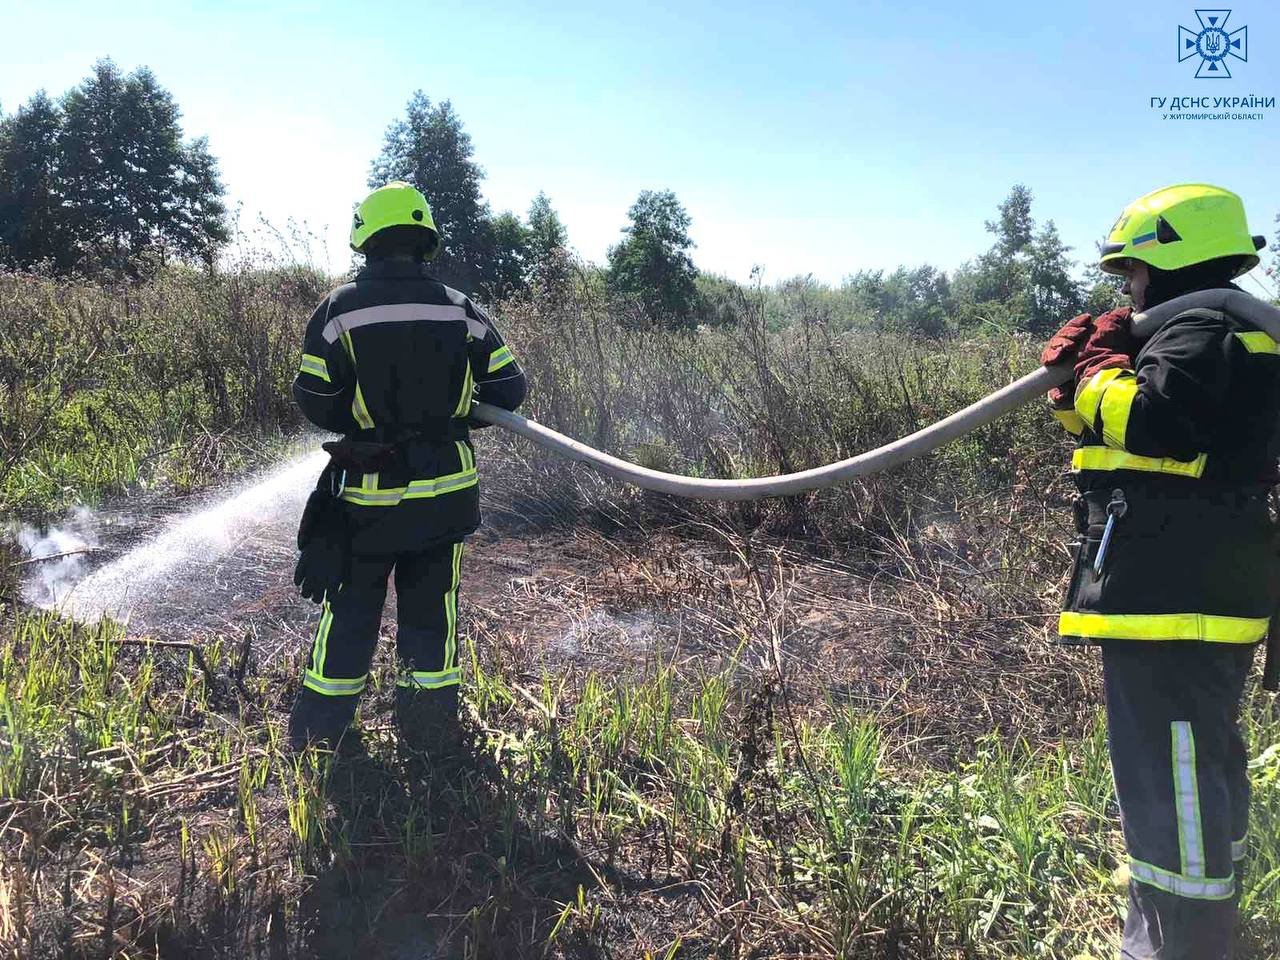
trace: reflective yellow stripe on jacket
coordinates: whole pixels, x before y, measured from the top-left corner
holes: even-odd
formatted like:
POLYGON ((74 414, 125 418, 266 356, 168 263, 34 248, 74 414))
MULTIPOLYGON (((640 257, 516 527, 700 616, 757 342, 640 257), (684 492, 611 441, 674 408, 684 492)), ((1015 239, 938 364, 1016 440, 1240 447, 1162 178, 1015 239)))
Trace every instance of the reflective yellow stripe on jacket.
POLYGON ((404 500, 430 498, 458 491, 478 484, 478 474, 471 449, 465 441, 455 441, 461 470, 439 477, 411 480, 407 486, 383 488, 379 486, 379 474, 363 474, 360 486, 347 486, 340 496, 344 501, 361 506, 394 506, 404 500))
POLYGON ((326 361, 321 357, 315 355, 303 353, 300 364, 299 372, 314 375, 327 383, 331 382, 326 361))
POLYGON ((346 332, 342 335, 342 339, 352 363, 353 368, 357 368, 355 389, 352 404, 352 414, 358 425, 365 429, 373 429, 374 423, 365 403, 360 384, 355 352, 350 333, 346 332))
POLYGON ((1159 614, 1120 614, 1066 611, 1060 614, 1059 633, 1063 636, 1093 639, 1160 640, 1195 640, 1223 643, 1252 644, 1266 636, 1270 618, 1248 618, 1189 613, 1159 614))
POLYGON ((487 371, 489 373, 493 373, 514 362, 514 356, 508 346, 504 344, 496 350, 490 356, 487 371))
POLYGON ((1208 457, 1203 453, 1192 461, 1181 461, 1170 458, 1144 457, 1105 446, 1083 446, 1073 452, 1071 472, 1128 470, 1168 474, 1196 478, 1202 477, 1208 457))
POLYGON ((456 419, 466 417, 470 414, 475 391, 475 379, 469 362, 465 366, 464 378, 458 404, 454 411, 453 415, 456 419))
POLYGON ((1052 409, 1052 414, 1067 431, 1074 436, 1078 436, 1083 432, 1085 425, 1083 420, 1075 410, 1071 409, 1052 409))
POLYGON ((1251 353, 1280 354, 1280 345, 1268 334, 1262 331, 1249 331, 1247 332, 1236 332, 1234 335, 1245 347, 1251 353))
POLYGON ((1124 449, 1128 422, 1132 405, 1137 393, 1137 382, 1133 371, 1120 368, 1107 368, 1096 373, 1078 389, 1075 398, 1075 408, 1086 426, 1097 429, 1106 445, 1118 449, 1124 449))

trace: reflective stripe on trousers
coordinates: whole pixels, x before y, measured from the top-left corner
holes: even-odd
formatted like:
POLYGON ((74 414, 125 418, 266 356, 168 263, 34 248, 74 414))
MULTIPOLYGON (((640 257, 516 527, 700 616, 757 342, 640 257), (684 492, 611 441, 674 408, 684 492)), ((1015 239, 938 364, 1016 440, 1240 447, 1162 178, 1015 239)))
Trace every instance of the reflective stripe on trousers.
POLYGON ((317 693, 329 696, 346 696, 357 695, 363 691, 367 677, 367 671, 359 676, 346 678, 326 676, 326 665, 328 650, 328 641, 333 621, 332 607, 326 594, 322 607, 321 617, 313 640, 312 654, 308 668, 304 672, 303 686, 317 693))
POLYGON ((1123 956, 1219 957, 1231 937, 1235 922, 1238 854, 1243 852, 1248 802, 1247 762, 1238 727, 1238 709, 1255 647, 1246 645, 1167 641, 1155 643, 1116 640, 1101 642, 1109 749, 1130 869, 1130 904, 1125 923, 1123 956))
POLYGON ((443 598, 444 632, 441 669, 435 670, 402 670, 397 682, 399 686, 420 689, 435 689, 460 683, 460 668, 457 662, 456 634, 457 630, 457 605, 463 549, 463 543, 451 544, 449 587, 443 598))
POLYGON ((325 598, 302 683, 308 690, 327 696, 354 696, 363 691, 378 638, 389 577, 394 571, 397 597, 397 651, 401 685, 433 690, 460 683, 460 669, 457 659, 457 613, 463 543, 448 543, 423 551, 382 556, 352 556, 350 579, 335 596, 325 598))

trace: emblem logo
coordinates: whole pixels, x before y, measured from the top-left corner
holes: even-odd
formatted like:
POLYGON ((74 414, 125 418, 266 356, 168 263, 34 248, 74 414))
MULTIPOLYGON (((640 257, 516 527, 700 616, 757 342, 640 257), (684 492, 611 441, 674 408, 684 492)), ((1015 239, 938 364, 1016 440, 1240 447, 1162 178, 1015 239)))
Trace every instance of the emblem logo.
POLYGON ((1195 9, 1200 26, 1198 31, 1178 26, 1178 62, 1198 56, 1201 61, 1194 77, 1212 79, 1229 79, 1231 75, 1226 60, 1231 57, 1247 63, 1247 26, 1228 32, 1226 26, 1231 13, 1230 9, 1195 9))

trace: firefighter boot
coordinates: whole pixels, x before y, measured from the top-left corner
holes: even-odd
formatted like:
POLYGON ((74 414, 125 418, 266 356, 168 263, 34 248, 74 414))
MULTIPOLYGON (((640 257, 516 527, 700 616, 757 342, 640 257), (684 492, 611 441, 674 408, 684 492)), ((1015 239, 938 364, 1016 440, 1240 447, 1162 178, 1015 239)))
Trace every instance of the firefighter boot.
POLYGON ((436 689, 420 689, 400 685, 395 692, 395 719, 401 734, 401 742, 412 754, 425 754, 430 760, 457 757, 461 746, 462 736, 459 715, 459 686, 454 684, 436 689))
POLYGON ((352 695, 335 696, 325 695, 305 687, 299 693, 290 715, 288 731, 290 749, 300 751, 310 745, 332 750, 342 744, 350 746, 359 738, 356 732, 349 730, 358 704, 358 696, 352 695))

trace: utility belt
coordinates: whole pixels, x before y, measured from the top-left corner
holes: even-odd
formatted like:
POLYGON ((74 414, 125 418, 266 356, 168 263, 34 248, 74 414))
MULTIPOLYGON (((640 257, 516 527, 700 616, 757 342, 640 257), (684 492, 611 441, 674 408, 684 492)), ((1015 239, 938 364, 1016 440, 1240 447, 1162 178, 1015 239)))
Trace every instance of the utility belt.
POLYGON ((379 426, 346 434, 343 440, 382 444, 401 445, 414 440, 443 441, 464 440, 469 439, 470 430, 465 419, 450 417, 443 417, 414 424, 399 424, 387 426, 379 426))
POLYGON ((1072 504, 1078 533, 1083 534, 1091 526, 1106 525, 1120 508, 1126 511, 1129 504, 1138 503, 1148 507, 1144 515, 1129 519, 1141 524, 1155 513, 1159 515, 1174 512, 1262 511, 1266 509, 1270 488, 1263 484, 1229 485, 1201 482, 1167 485, 1142 479, 1125 482, 1128 478, 1108 477, 1096 488, 1081 492, 1072 504))
POLYGON ((325 442, 322 447, 330 456, 330 462, 322 475, 322 483, 327 479, 328 487, 335 496, 340 495, 345 484, 347 475, 379 473, 402 465, 404 448, 415 441, 448 442, 469 440, 469 429, 465 420, 454 418, 441 418, 437 420, 411 425, 380 426, 347 434, 342 440, 325 442))

